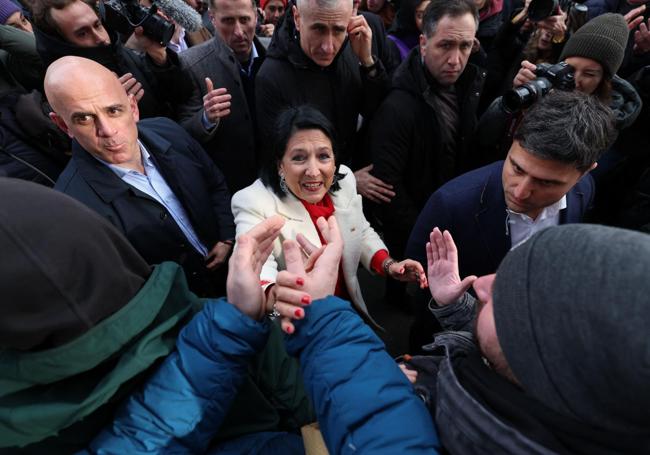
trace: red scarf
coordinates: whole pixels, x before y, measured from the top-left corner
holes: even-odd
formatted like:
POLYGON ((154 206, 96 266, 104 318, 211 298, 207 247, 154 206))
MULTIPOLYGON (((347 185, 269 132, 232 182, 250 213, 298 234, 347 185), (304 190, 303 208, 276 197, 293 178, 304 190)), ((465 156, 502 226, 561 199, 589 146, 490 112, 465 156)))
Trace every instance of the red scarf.
MULTIPOLYGON (((334 214, 335 208, 332 200, 329 194, 327 192, 321 201, 314 204, 312 204, 301 199, 299 199, 308 212, 312 222, 316 229, 322 244, 325 246, 326 242, 317 226, 316 220, 321 217, 327 219, 334 214)), ((335 291, 336 296, 346 300, 351 300, 345 282, 342 268, 342 264, 340 264, 335 291)))

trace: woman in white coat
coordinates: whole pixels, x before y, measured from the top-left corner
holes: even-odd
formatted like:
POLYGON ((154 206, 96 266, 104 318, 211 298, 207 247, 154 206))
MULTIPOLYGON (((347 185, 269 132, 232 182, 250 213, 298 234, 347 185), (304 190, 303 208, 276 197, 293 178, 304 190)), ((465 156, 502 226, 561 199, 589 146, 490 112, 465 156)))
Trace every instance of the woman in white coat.
POLYGON ((273 285, 278 271, 285 268, 281 244, 284 239, 298 239, 300 234, 315 247, 321 247, 324 241, 316 225, 316 220, 321 217, 335 216, 344 241, 344 249, 335 294, 352 302, 354 307, 367 322, 376 325, 368 313, 357 278, 357 269, 360 262, 366 269, 402 281, 418 281, 422 287, 427 287, 426 276, 420 263, 409 259, 399 262, 391 258, 383 242, 366 220, 362 210, 362 198, 357 193, 354 175, 349 168, 336 164, 336 153, 333 126, 317 109, 306 106, 289 109, 280 114, 276 123, 272 155, 262 169, 261 177, 248 187, 236 193, 232 199, 232 209, 236 225, 237 235, 245 233, 261 221, 274 215, 280 215, 286 220, 279 237, 275 242, 273 252, 262 268, 260 278, 268 299, 266 308, 275 308, 275 290, 273 285))

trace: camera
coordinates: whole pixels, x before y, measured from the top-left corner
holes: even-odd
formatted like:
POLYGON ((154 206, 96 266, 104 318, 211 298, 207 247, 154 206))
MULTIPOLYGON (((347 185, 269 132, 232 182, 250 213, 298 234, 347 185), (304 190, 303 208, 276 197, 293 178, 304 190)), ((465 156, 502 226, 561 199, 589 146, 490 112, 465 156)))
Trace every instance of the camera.
POLYGON ((100 17, 103 23, 108 29, 116 31, 126 36, 130 35, 135 27, 142 26, 144 34, 154 41, 166 46, 172 38, 174 31, 174 25, 168 21, 156 14, 158 8, 155 2, 150 8, 146 8, 140 5, 137 0, 100 0, 99 7, 100 17))
POLYGON ((555 14, 558 14, 560 9, 569 13, 574 9, 577 10, 577 13, 586 15, 588 9, 587 5, 582 4, 587 0, 531 0, 528 9, 528 18, 535 22, 541 21, 555 14))
POLYGON ((530 106, 540 98, 544 96, 549 92, 552 87, 560 90, 571 91, 575 89, 574 68, 563 61, 553 65, 546 63, 538 64, 535 73, 537 77, 531 81, 519 87, 513 88, 504 94, 502 100, 502 106, 508 112, 513 113, 530 106))

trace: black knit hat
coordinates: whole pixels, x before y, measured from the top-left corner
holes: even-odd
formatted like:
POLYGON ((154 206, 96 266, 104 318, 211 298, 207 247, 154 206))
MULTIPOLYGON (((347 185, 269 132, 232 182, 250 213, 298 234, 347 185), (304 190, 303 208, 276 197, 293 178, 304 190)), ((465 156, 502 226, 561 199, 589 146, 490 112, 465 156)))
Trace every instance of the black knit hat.
MULTIPOLYGON (((570 224, 548 228, 537 234, 507 255, 499 267, 493 287, 493 306, 497 337, 509 366, 527 394, 559 413, 600 429, 620 433, 643 432, 647 437, 650 418, 650 338, 647 331, 650 326, 650 306, 647 299, 650 294, 650 235, 597 225, 570 224)), ((633 453, 649 453, 642 450, 633 453)))
POLYGON ((594 60, 601 64, 609 77, 615 75, 622 63, 627 43, 629 33, 626 21, 621 14, 607 13, 590 20, 570 37, 563 49, 559 60, 574 56, 588 58, 594 60))

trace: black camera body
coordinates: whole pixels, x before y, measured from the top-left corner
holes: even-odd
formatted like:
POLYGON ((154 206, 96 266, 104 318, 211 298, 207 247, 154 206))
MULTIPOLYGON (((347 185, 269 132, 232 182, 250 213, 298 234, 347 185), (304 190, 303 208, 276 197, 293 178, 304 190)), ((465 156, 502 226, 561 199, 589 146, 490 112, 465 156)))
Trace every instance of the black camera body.
POLYGON ((155 3, 149 8, 142 7, 137 0, 100 0, 99 7, 100 18, 106 27, 111 30, 114 30, 126 36, 130 35, 135 27, 142 26, 145 35, 165 47, 172 38, 174 31, 174 25, 168 21, 156 14, 157 6, 155 3))
POLYGON ((553 88, 561 90, 570 91, 575 90, 574 68, 563 61, 553 65, 546 63, 539 64, 535 70, 536 78, 519 87, 514 88, 510 90, 503 95, 502 102, 503 108, 508 112, 515 112, 528 107, 544 96, 553 88))

